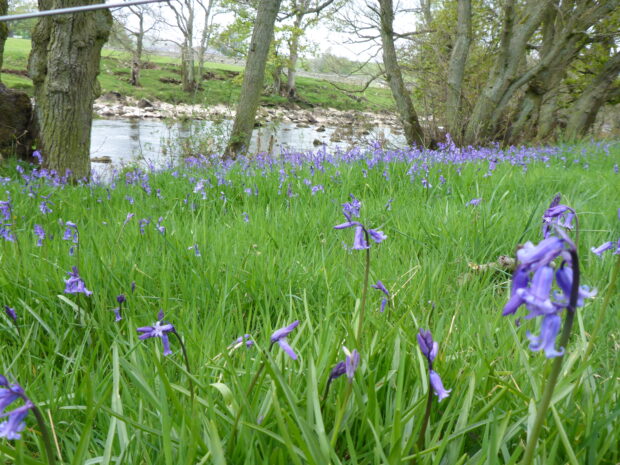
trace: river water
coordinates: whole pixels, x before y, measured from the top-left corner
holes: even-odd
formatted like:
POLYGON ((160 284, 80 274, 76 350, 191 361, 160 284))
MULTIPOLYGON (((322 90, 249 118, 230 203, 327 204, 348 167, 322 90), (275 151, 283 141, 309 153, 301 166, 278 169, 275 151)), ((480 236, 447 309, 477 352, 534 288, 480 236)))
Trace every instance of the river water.
MULTIPOLYGON (((93 168, 98 171, 105 166, 118 168, 133 163, 161 166, 178 161, 184 155, 202 153, 221 153, 232 125, 231 121, 225 120, 218 123, 200 120, 168 123, 157 119, 97 119, 93 121, 91 141, 91 157, 109 157, 112 164, 93 163, 93 168)), ((255 128, 248 153, 269 152, 277 154, 285 150, 305 151, 316 150, 325 144, 328 150, 345 149, 354 144, 368 144, 377 140, 387 141, 395 145, 404 146, 404 137, 396 134, 388 127, 377 127, 363 136, 343 137, 342 141, 332 142, 331 139, 340 139, 339 134, 346 132, 346 128, 299 127, 293 123, 281 122, 276 125, 268 123, 263 127, 255 128)))

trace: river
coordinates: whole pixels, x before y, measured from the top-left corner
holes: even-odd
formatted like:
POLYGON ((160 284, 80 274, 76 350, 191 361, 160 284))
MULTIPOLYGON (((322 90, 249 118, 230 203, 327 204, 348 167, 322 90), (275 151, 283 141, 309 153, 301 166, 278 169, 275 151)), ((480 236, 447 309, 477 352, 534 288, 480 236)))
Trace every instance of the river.
MULTIPOLYGON (((158 119, 97 119, 93 121, 91 143, 91 158, 109 157, 111 163, 103 166, 116 168, 136 163, 162 166, 172 161, 174 163, 184 155, 202 153, 220 153, 233 124, 228 120, 224 120, 219 123, 201 120, 168 123, 158 119)), ((367 144, 377 140, 387 141, 395 145, 404 145, 404 137, 396 134, 387 126, 377 127, 362 136, 346 137, 347 128, 300 127, 293 123, 281 122, 276 125, 270 123, 254 130, 248 153, 269 152, 276 155, 284 150, 307 151, 316 150, 325 144, 329 150, 345 149, 354 144, 367 144), (334 143, 333 139, 341 140, 334 143)), ((93 167, 99 171, 103 167, 101 163, 93 163, 93 167)))

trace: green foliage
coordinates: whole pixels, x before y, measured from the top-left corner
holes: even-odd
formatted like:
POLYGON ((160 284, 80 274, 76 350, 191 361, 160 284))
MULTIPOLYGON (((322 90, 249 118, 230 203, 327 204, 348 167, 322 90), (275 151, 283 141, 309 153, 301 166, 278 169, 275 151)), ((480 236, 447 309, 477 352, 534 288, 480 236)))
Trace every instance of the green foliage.
MULTIPOLYGON (((30 38, 37 19, 35 18, 8 22, 9 31, 10 37, 30 38)), ((22 0, 11 0, 9 3, 9 10, 8 14, 22 14, 37 11, 38 7, 36 1, 22 0)))
MULTIPOLYGON (((436 165, 427 174, 431 189, 410 178, 407 163, 322 165, 326 170, 297 169, 288 179, 296 198, 278 192, 280 166, 251 173, 239 166, 226 176, 231 182, 207 190, 206 198, 195 192, 191 178, 216 180, 216 173, 207 170, 149 173, 153 195, 121 176, 113 189, 106 185, 57 188, 30 184, 39 195, 51 195, 53 213, 44 216, 38 211, 39 198, 28 196, 15 181, 2 186, 12 200, 12 226, 20 242, 1 242, 0 304, 13 306, 19 314, 18 329, 1 313, 0 372, 15 378, 52 421, 63 463, 220 464, 347 464, 408 463, 423 414, 427 387, 426 368, 415 339, 418 327, 430 328, 440 347, 435 366, 452 395, 434 407, 424 449, 415 456, 418 464, 517 463, 532 419, 533 398, 539 397, 544 381, 545 357, 528 351, 525 330, 536 331, 534 321, 524 321, 520 329, 500 312, 510 292, 510 273, 498 269, 475 274, 467 263, 492 263, 501 255, 512 255, 517 244, 540 239, 540 216, 556 191, 580 214, 580 242, 583 282, 599 289, 599 297, 578 310, 575 334, 567 348, 565 367, 538 449, 539 464, 618 463, 620 430, 618 345, 620 336, 617 314, 620 293, 607 289, 614 256, 596 257, 588 249, 618 236, 617 179, 612 167, 620 154, 618 143, 606 155, 602 146, 567 147, 560 157, 522 167, 500 162, 490 178, 484 176, 487 164, 436 165), (342 243, 352 244, 353 232, 331 228, 343 221, 340 206, 352 192, 363 202, 363 221, 386 232, 388 239, 372 249, 371 280, 382 279, 393 295, 386 313, 379 313, 380 296, 370 294, 361 364, 350 389, 346 379, 336 379, 326 400, 322 398, 329 371, 342 356, 341 345, 351 343, 365 254, 343 250, 342 243), (135 328, 153 323, 161 307, 186 343, 197 393, 193 406, 177 340, 170 338, 174 354, 162 358, 159 340, 138 341, 135 328), (285 357, 277 346, 267 354, 271 331, 299 318, 302 322, 288 340, 301 357, 295 362, 285 357), (65 273, 76 263, 93 297, 63 295, 65 273), (59 220, 75 222, 79 228, 79 252, 70 257, 59 220), (141 236, 137 220, 163 217, 166 235, 159 234, 151 224, 141 236), (234 339, 249 332, 259 347, 226 349, 234 339), (613 297, 598 334, 591 333, 607 292, 613 297), (120 293, 128 295, 122 321, 115 324, 112 310, 120 293), (41 223, 49 234, 42 247, 35 247, 32 225, 41 223), (342 429, 334 435, 335 417, 343 407, 342 429), (326 187, 314 196, 303 179, 326 187), (266 364, 253 389, 247 391, 263 360, 266 364), (464 205, 473 198, 483 198, 477 207, 464 205), (245 194, 245 187, 257 188, 258 196, 245 194), (587 354, 586 345, 593 336, 594 352, 587 354), (202 257, 187 248, 198 244, 202 257), (137 216, 124 224, 129 211, 137 216)), ((42 465, 36 453, 38 437, 30 420, 22 442, 0 441, 2 462, 42 465)), ((15 174, 15 165, 4 165, 2 176, 15 174)))

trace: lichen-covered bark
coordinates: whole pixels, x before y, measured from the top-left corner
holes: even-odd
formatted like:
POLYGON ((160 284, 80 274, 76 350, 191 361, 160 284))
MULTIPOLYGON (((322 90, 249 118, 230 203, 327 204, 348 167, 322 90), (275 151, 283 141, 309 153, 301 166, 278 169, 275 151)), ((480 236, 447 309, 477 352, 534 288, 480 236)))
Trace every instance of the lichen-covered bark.
POLYGON ((392 0, 379 0, 380 7, 381 31, 380 30, 383 49, 383 60, 385 68, 386 77, 392 93, 403 128, 407 144, 424 146, 424 135, 408 91, 405 86, 400 67, 397 60, 397 56, 395 48, 393 27, 394 13, 392 0))
MULTIPOLYGON (((0 72, 2 69, 3 61, 3 57, 5 42, 8 35, 8 27, 3 21, 0 25, 0 72)), ((8 11, 8 0, 0 0, 0 15, 6 15, 8 11)))
POLYGON ((271 42, 273 38, 275 20, 282 0, 261 0, 257 10, 257 14, 245 68, 243 82, 230 138, 225 152, 227 156, 233 158, 240 152, 249 146, 261 92, 263 87, 265 69, 271 42))
MULTIPOLYGON (((39 128, 39 149, 43 154, 46 167, 63 174, 70 169, 72 179, 88 178, 90 174, 90 145, 93 101, 99 94, 98 76, 101 49, 108 37, 112 23, 112 16, 107 9, 98 11, 46 17, 39 19, 32 36, 32 49, 29 61, 29 73, 33 81, 36 106, 35 113, 39 128)), ((97 0, 39 0, 39 10, 103 3, 97 0)))

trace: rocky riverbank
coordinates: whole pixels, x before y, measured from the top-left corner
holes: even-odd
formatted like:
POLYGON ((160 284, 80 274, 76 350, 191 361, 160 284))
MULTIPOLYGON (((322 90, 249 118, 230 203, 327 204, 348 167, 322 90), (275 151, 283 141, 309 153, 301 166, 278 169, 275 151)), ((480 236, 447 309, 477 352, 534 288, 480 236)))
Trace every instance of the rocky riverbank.
MULTIPOLYGON (((326 128, 337 128, 362 134, 376 127, 388 127, 395 133, 400 133, 400 126, 397 117, 391 113, 377 113, 356 111, 352 110, 344 111, 323 108, 303 109, 296 107, 260 107, 257 114, 256 125, 258 127, 271 123, 286 122, 291 123, 300 128, 309 127, 317 128, 318 133, 326 128)), ((103 95, 95 101, 94 108, 96 115, 105 118, 169 119, 188 119, 207 120, 230 119, 234 118, 234 109, 223 105, 208 106, 184 104, 172 104, 155 100, 137 99, 110 92, 103 95)))

